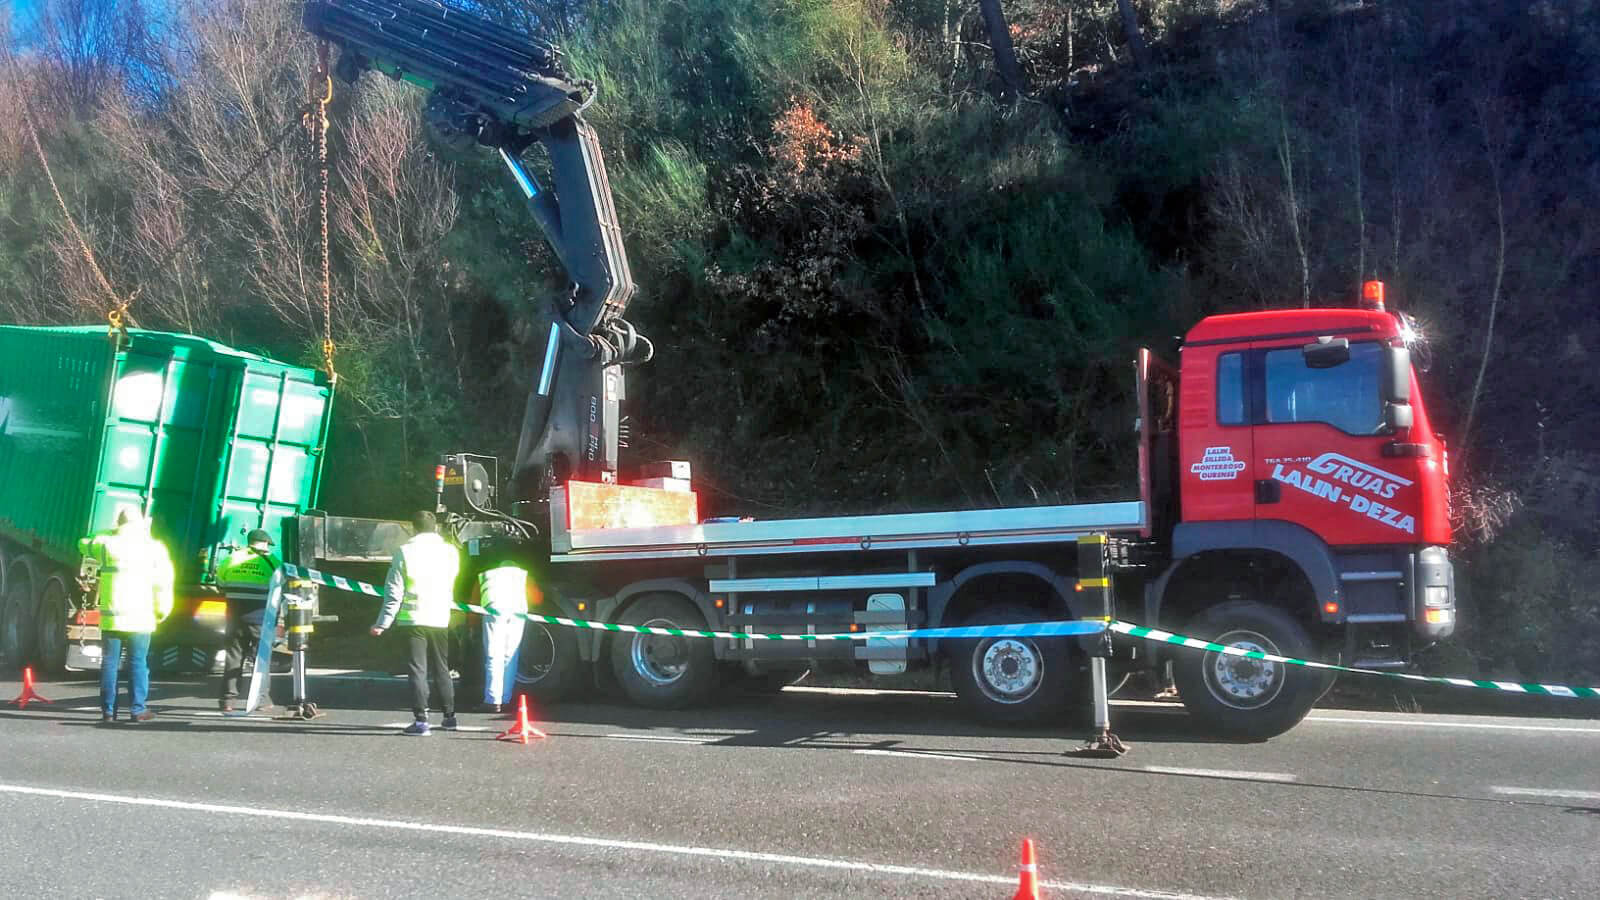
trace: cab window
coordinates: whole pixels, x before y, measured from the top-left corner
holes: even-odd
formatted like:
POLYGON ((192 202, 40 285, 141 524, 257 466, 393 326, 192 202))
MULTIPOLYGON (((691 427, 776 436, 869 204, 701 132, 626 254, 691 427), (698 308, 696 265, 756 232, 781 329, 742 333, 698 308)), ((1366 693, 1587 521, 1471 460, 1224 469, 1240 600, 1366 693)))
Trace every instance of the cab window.
POLYGON ((1383 423, 1380 389, 1382 346, 1376 342, 1351 343, 1349 361, 1330 368, 1314 369, 1307 367, 1299 347, 1270 350, 1265 353, 1265 410, 1267 423, 1325 423, 1350 434, 1365 435, 1379 432, 1383 423))
POLYGON ((1217 387, 1217 423, 1224 425, 1249 425, 1245 389, 1244 356, 1242 352, 1223 353, 1218 360, 1217 387))

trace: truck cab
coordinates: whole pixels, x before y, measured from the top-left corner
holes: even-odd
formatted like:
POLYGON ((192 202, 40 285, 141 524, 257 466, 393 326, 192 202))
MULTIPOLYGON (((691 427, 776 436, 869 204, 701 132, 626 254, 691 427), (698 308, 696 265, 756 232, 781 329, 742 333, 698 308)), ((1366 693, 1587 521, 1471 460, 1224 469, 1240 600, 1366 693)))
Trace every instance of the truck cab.
MULTIPOLYGON (((1159 627, 1279 655, 1301 656, 1273 635, 1275 631, 1319 657, 1367 668, 1403 668, 1413 650, 1451 635, 1455 622, 1445 444, 1435 433, 1409 353, 1417 333, 1406 318, 1383 309, 1381 283, 1368 282, 1361 308, 1294 309, 1211 316, 1193 327, 1183 341, 1176 394, 1176 452, 1168 457, 1176 490, 1176 522, 1170 527, 1170 566, 1147 594, 1147 618, 1159 627)), ((1257 709, 1303 674, 1306 692, 1319 692, 1310 673, 1289 673, 1282 665, 1215 654, 1181 654, 1174 672, 1186 702, 1197 701, 1219 720, 1257 709)))

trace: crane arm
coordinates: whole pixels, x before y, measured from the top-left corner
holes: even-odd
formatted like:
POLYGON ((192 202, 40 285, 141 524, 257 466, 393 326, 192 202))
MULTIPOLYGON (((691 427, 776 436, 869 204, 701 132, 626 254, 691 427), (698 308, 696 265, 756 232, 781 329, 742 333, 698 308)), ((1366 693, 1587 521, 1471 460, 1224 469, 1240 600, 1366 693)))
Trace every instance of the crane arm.
POLYGON ((513 480, 520 499, 539 499, 549 481, 574 476, 602 480, 616 471, 622 363, 633 361, 650 346, 621 316, 635 291, 598 139, 581 114, 593 99, 594 84, 572 78, 562 67, 559 50, 433 0, 312 0, 304 5, 303 20, 307 31, 341 48, 334 73, 353 84, 368 69, 428 90, 424 114, 427 124, 445 143, 460 148, 478 144, 494 150, 510 172, 537 225, 571 280, 568 292, 556 302, 540 372, 528 399, 513 480), (522 153, 536 142, 548 153, 552 184, 548 190, 522 165, 522 153))

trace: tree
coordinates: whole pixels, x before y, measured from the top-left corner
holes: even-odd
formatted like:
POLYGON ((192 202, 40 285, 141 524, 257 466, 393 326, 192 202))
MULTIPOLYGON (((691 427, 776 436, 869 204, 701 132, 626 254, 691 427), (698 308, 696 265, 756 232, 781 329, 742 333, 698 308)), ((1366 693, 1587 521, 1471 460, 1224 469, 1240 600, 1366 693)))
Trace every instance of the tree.
POLYGON ((1028 93, 1026 79, 1018 62, 1010 31, 1000 0, 978 0, 989 36, 997 72, 1012 102, 1028 93))
POLYGON ((1149 50, 1139 25, 1137 13, 1131 0, 1116 0, 1124 33, 1137 67, 1141 69, 1147 68, 1149 63, 1149 50))

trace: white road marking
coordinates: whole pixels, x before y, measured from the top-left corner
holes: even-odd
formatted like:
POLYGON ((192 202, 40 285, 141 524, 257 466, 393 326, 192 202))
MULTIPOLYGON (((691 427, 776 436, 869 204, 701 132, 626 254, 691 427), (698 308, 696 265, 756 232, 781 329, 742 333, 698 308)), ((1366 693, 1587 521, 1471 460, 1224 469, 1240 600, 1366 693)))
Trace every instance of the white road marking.
POLYGON ((1298 776, 1289 773, 1242 771, 1200 768, 1190 768, 1159 766, 1142 766, 1143 771, 1155 773, 1234 780, 1245 780, 1284 783, 1297 781, 1298 776))
POLYGON ((1591 801, 1600 801, 1600 791, 1590 791, 1562 789, 1527 788, 1519 787, 1494 786, 1489 789, 1494 793, 1503 795, 1559 799, 1569 799, 1591 801))
POLYGON ((1600 727, 1541 725, 1514 725, 1489 722, 1466 722, 1403 718, 1366 718, 1313 715, 1306 718, 1305 722, 1447 728, 1588 734, 1600 734, 1600 727))
MULTIPOLYGON (((469 837, 681 856, 704 857, 743 862, 765 863, 817 869, 858 872, 881 876, 897 876, 1000 885, 1016 885, 1016 874, 997 875, 956 870, 927 868, 844 859, 592 837, 587 836, 429 823, 164 799, 157 798, 0 784, 0 793, 218 814, 399 831, 447 834, 469 837)), ((1146 898, 1153 900, 1224 900, 1202 895, 1087 883, 1040 881, 1046 888, 1107 896, 1146 898)))
POLYGON ((616 733, 603 735, 609 739, 696 745, 703 745, 711 742, 711 740, 695 738, 654 735, 641 735, 616 733))
POLYGON ((971 761, 985 761, 986 757, 965 756, 926 752, 914 752, 879 749, 859 749, 851 751, 856 754, 908 758, 971 761))

